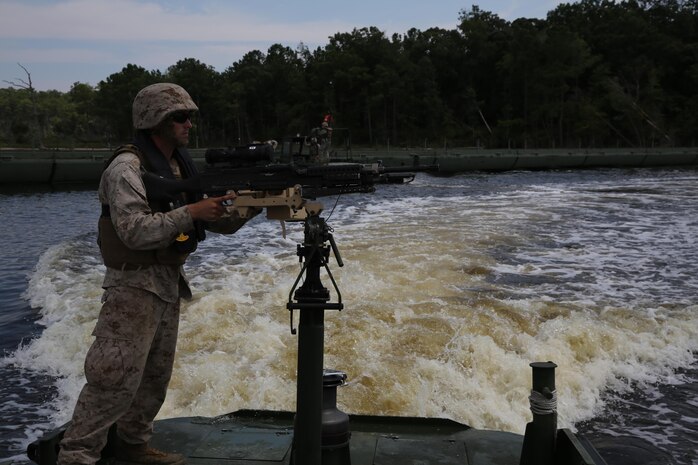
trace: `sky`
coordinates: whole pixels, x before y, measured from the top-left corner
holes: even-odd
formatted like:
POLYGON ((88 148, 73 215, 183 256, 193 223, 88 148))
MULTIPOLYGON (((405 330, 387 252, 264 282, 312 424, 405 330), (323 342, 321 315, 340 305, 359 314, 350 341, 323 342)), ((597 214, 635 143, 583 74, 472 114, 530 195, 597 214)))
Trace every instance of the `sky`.
POLYGON ((29 78, 20 65, 28 70, 34 89, 67 92, 76 81, 94 86, 130 64, 164 72, 170 66, 185 58, 194 58, 221 73, 251 50, 267 51, 275 43, 297 49, 301 42, 311 50, 325 46, 335 33, 350 32, 356 28, 375 26, 389 37, 394 33, 403 34, 412 28, 423 30, 433 27, 456 29, 459 13, 476 5, 510 22, 518 18, 543 18, 560 3, 572 3, 553 0, 341 0, 312 1, 308 0, 0 0, 0 88, 12 87, 7 81, 20 84, 29 78))

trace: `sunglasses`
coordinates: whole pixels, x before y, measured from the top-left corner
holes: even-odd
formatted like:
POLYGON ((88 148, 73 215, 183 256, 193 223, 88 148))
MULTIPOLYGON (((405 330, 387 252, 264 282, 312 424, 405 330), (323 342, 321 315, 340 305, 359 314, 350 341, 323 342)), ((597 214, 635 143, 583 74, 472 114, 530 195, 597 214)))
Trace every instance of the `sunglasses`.
POLYGON ((179 111, 172 113, 169 117, 172 121, 179 124, 183 124, 190 120, 192 116, 192 112, 186 111, 179 111))

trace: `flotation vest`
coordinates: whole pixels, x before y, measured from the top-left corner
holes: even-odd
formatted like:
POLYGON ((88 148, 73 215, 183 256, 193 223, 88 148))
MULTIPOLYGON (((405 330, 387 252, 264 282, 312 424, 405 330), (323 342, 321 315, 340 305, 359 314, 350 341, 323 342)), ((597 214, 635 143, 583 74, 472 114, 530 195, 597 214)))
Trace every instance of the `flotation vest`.
MULTIPOLYGON (((102 204, 102 211, 98 224, 98 243, 105 266, 116 269, 129 270, 144 268, 154 264, 175 265, 183 265, 189 255, 196 250, 198 242, 205 239, 205 231, 202 223, 195 221, 193 230, 181 233, 168 247, 152 250, 137 250, 128 248, 118 236, 111 219, 108 204, 102 204)), ((123 153, 134 153, 140 160, 148 204, 153 212, 166 212, 192 202, 200 200, 184 193, 172 194, 157 188, 157 179, 173 181, 175 177, 168 162, 146 134, 139 134, 133 143, 120 146, 105 163, 104 170, 108 167, 114 159, 123 153)), ((180 167, 182 178, 186 179, 197 175, 197 170, 186 149, 180 148, 173 155, 180 167)))

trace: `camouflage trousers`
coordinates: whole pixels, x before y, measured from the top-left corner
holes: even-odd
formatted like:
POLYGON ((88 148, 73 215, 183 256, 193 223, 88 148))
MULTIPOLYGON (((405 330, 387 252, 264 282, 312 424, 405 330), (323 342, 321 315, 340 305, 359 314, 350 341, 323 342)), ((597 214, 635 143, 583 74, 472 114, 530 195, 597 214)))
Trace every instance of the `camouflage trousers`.
POLYGON ((102 308, 93 335, 97 337, 88 352, 85 361, 85 376, 87 381, 80 394, 74 412, 71 424, 65 432, 58 460, 59 465, 94 464, 99 460, 101 451, 106 444, 108 431, 112 424, 116 424, 118 437, 126 443, 139 444, 148 442, 152 435, 153 421, 164 401, 172 370, 176 346, 179 318, 179 303, 169 303, 161 300, 155 294, 139 289, 127 287, 112 287, 105 291, 102 308))

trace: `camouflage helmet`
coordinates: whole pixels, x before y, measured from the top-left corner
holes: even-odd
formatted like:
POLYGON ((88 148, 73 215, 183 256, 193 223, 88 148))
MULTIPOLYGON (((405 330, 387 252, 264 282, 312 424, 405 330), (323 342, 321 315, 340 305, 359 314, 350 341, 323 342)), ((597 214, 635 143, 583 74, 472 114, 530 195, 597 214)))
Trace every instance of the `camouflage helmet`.
POLYGON ((150 129, 155 127, 159 124, 171 113, 182 110, 189 111, 196 111, 198 108, 189 95, 181 86, 171 83, 158 83, 146 87, 139 91, 134 100, 132 110, 133 124, 135 129, 150 129))

